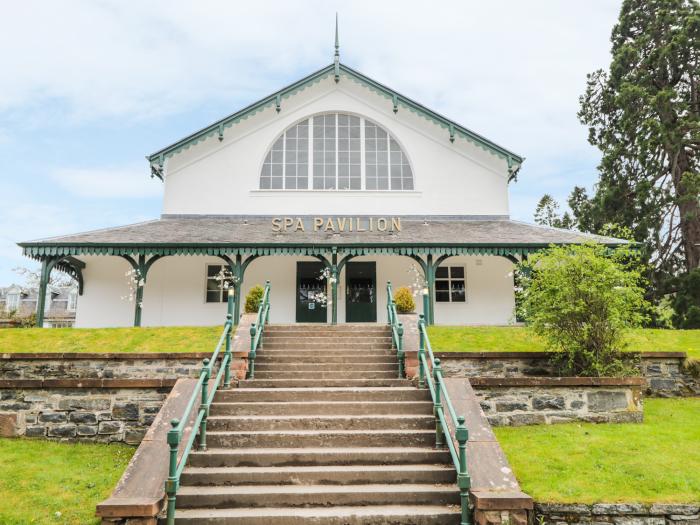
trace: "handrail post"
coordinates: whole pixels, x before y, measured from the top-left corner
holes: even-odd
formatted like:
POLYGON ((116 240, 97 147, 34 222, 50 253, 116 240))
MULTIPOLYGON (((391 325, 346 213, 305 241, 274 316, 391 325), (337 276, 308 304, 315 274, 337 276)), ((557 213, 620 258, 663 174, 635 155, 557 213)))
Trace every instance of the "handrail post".
MULTIPOLYGON (((233 329, 232 318, 232 314, 228 312, 227 317, 226 326, 228 330, 226 337, 226 344, 224 357, 225 367, 223 388, 230 388, 231 380, 231 375, 230 370, 232 358, 232 333, 233 329)), ((230 304, 232 295, 229 294, 229 302, 230 304)))
POLYGON ((404 328, 402 323, 398 323, 398 329, 397 327, 398 337, 398 342, 397 353, 399 369, 398 372, 398 378, 403 380, 405 373, 405 353, 403 347, 403 342, 404 328))
POLYGON ((255 341, 258 328, 257 328, 255 323, 251 323, 250 329, 249 331, 251 340, 250 349, 248 356, 249 361, 248 364, 248 379, 254 379, 254 363, 256 355, 256 341, 255 341))
POLYGON ((419 314, 418 326, 419 332, 419 349, 418 353, 419 369, 419 388, 425 388, 425 376, 426 372, 424 368, 423 359, 425 352, 425 337, 424 333, 425 327, 425 318, 424 314, 419 314))
POLYGON ((167 525, 175 525, 175 514, 176 494, 178 489, 179 481, 177 477, 177 457, 180 440, 180 434, 177 428, 179 425, 179 419, 173 419, 170 421, 171 427, 167 434, 167 442, 169 446, 169 472, 168 477, 165 483, 165 491, 167 495, 167 525))
POLYGON ((199 450, 204 451, 207 449, 206 442, 206 434, 207 420, 209 411, 208 400, 208 384, 210 376, 209 359, 205 358, 203 361, 202 375, 204 373, 202 385, 200 408, 204 410, 204 414, 200 424, 199 445, 199 450))
POLYGON ((465 425, 465 419, 462 415, 457 417, 457 425, 455 433, 459 449, 459 469, 457 483, 460 490, 461 504, 461 520, 460 525, 470 525, 469 506, 469 498, 470 478, 467 472, 467 465, 466 446, 468 438, 468 431, 465 425))
POLYGON ((393 325, 393 320, 392 316, 391 305, 393 301, 392 294, 391 281, 387 281, 386 289, 387 291, 387 320, 389 325, 393 325))
POLYGON ((267 294, 266 299, 267 307, 265 317, 265 324, 269 324, 269 320, 270 302, 269 296, 271 288, 270 280, 266 280, 266 284, 267 294))
POLYGON ((433 375, 435 392, 434 407, 434 413, 436 425, 436 448, 441 448, 444 444, 444 434, 439 415, 443 409, 441 398, 441 368, 439 359, 435 359, 433 366, 433 375))

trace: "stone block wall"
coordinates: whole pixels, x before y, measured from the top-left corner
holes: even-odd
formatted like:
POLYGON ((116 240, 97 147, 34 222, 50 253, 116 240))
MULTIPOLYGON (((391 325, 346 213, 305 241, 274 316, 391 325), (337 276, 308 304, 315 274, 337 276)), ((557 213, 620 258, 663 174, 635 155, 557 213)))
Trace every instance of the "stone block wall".
MULTIPOLYGON (((550 363, 548 354, 541 352, 504 352, 482 353, 454 352, 436 352, 435 356, 441 358, 441 364, 445 377, 503 377, 507 378, 530 377, 555 377, 558 373, 550 363)), ((652 396, 668 397, 677 396, 700 396, 700 379, 696 378, 685 366, 685 352, 647 352, 639 355, 639 372, 647 380, 644 386, 645 394, 652 396)))
MULTIPOLYGON (((3 380, 89 379, 174 379, 186 377, 198 377, 202 367, 202 360, 212 354, 198 353, 135 354, 113 354, 84 353, 80 354, 0 354, 0 386, 3 380)), ((242 356, 236 354, 231 366, 232 372, 237 377, 242 378, 245 371, 246 364, 242 356)))
POLYGON ((643 380, 636 378, 619 379, 603 378, 529 378, 505 380, 486 378, 473 378, 471 382, 482 409, 491 425, 496 426, 516 426, 536 424, 548 424, 578 421, 601 423, 641 422, 643 418, 642 390, 643 380))
POLYGON ((593 524, 600 525, 610 524, 615 525, 700 525, 700 506, 696 505, 672 504, 655 504, 647 505, 634 503, 596 504, 553 504, 537 503, 535 507, 535 523, 540 519, 548 525, 570 525, 581 524, 589 525, 593 524))
POLYGON ((0 436, 20 436, 61 440, 96 442, 123 442, 129 444, 138 444, 153 421, 169 391, 169 387, 151 388, 62 388, 40 389, 0 389, 0 436))

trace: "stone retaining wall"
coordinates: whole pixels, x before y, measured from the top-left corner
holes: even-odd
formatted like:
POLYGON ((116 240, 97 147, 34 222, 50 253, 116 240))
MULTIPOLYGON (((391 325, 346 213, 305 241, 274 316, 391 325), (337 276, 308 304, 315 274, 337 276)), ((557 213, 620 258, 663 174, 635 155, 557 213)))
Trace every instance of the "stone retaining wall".
POLYGON ((588 525, 594 524, 599 525, 611 524, 618 525, 700 525, 700 506, 696 505, 670 504, 655 504, 647 505, 632 503, 600 504, 548 504, 540 503, 535 505, 535 514, 536 520, 541 517, 547 525, 583 524, 588 525))
MULTIPOLYGON (((175 379, 185 377, 198 377, 201 371, 203 358, 211 357, 211 353, 111 354, 105 353, 42 353, 32 354, 0 354, 0 386, 3 380, 89 379, 175 379)), ((242 378, 245 372, 247 353, 234 353, 231 369, 234 376, 242 378)))
POLYGON ((643 418, 642 389, 645 380, 638 378, 541 378, 474 378, 470 380, 481 406, 490 424, 494 426, 516 426, 536 424, 548 424, 578 421, 601 423, 612 422, 616 423, 641 422, 643 418))
MULTIPOLYGON (((447 377, 554 377, 558 374, 549 361, 549 354, 542 352, 488 352, 479 353, 457 352, 436 352, 435 356, 441 359, 443 374, 447 377)), ((685 366, 686 354, 682 352, 646 352, 638 355, 640 375, 646 378, 645 391, 646 395, 663 397, 678 396, 700 396, 700 379, 693 376, 685 366)))
POLYGON ((77 384, 73 387, 0 389, 0 437, 20 436, 61 440, 96 442, 123 442, 129 444, 139 444, 171 388, 157 381, 151 388, 100 388, 94 387, 80 388, 77 384))

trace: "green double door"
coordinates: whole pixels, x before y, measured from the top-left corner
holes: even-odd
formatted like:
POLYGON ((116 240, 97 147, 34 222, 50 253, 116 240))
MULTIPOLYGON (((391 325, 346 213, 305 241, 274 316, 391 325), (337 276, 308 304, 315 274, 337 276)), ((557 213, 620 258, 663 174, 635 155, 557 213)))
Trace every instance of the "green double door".
MULTIPOLYGON (((345 268, 346 322, 377 322, 377 312, 376 262, 348 262, 345 268)), ((326 323, 328 319, 328 304, 324 297, 330 298, 330 291, 323 273, 323 264, 319 262, 299 261, 297 265, 296 294, 296 321, 302 323, 326 323)))
POLYGON ((348 262, 345 269, 346 305, 346 322, 376 322, 377 316, 376 262, 348 262))

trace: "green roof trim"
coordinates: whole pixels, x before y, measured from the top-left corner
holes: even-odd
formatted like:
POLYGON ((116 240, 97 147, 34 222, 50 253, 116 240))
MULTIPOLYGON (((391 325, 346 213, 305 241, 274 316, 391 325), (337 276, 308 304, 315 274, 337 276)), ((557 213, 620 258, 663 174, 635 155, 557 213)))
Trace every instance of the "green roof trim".
POLYGON ((24 255, 37 259, 49 256, 112 255, 184 255, 206 255, 210 256, 231 255, 314 255, 334 251, 357 256, 366 255, 421 255, 425 254, 442 255, 524 255, 546 248, 551 245, 539 244, 518 244, 506 245, 488 244, 472 245, 468 244, 450 245, 417 244, 367 245, 319 244, 309 245, 245 245, 240 243, 215 245, 207 244, 179 245, 140 245, 127 243, 104 245, 89 244, 61 245, 21 243, 24 255))
POLYGON ((216 134, 222 141, 224 128, 228 128, 239 122, 248 118, 269 107, 273 107, 279 112, 282 98, 287 98, 328 77, 339 75, 341 79, 346 78, 358 83, 390 100, 394 113, 402 107, 431 121, 448 131, 447 138, 452 141, 457 137, 463 138, 475 145, 507 161, 510 175, 510 179, 514 178, 525 158, 495 143, 467 128, 431 110, 409 98, 343 64, 333 63, 294 83, 178 141, 146 157, 151 164, 152 174, 162 179, 162 168, 166 159, 216 134))

